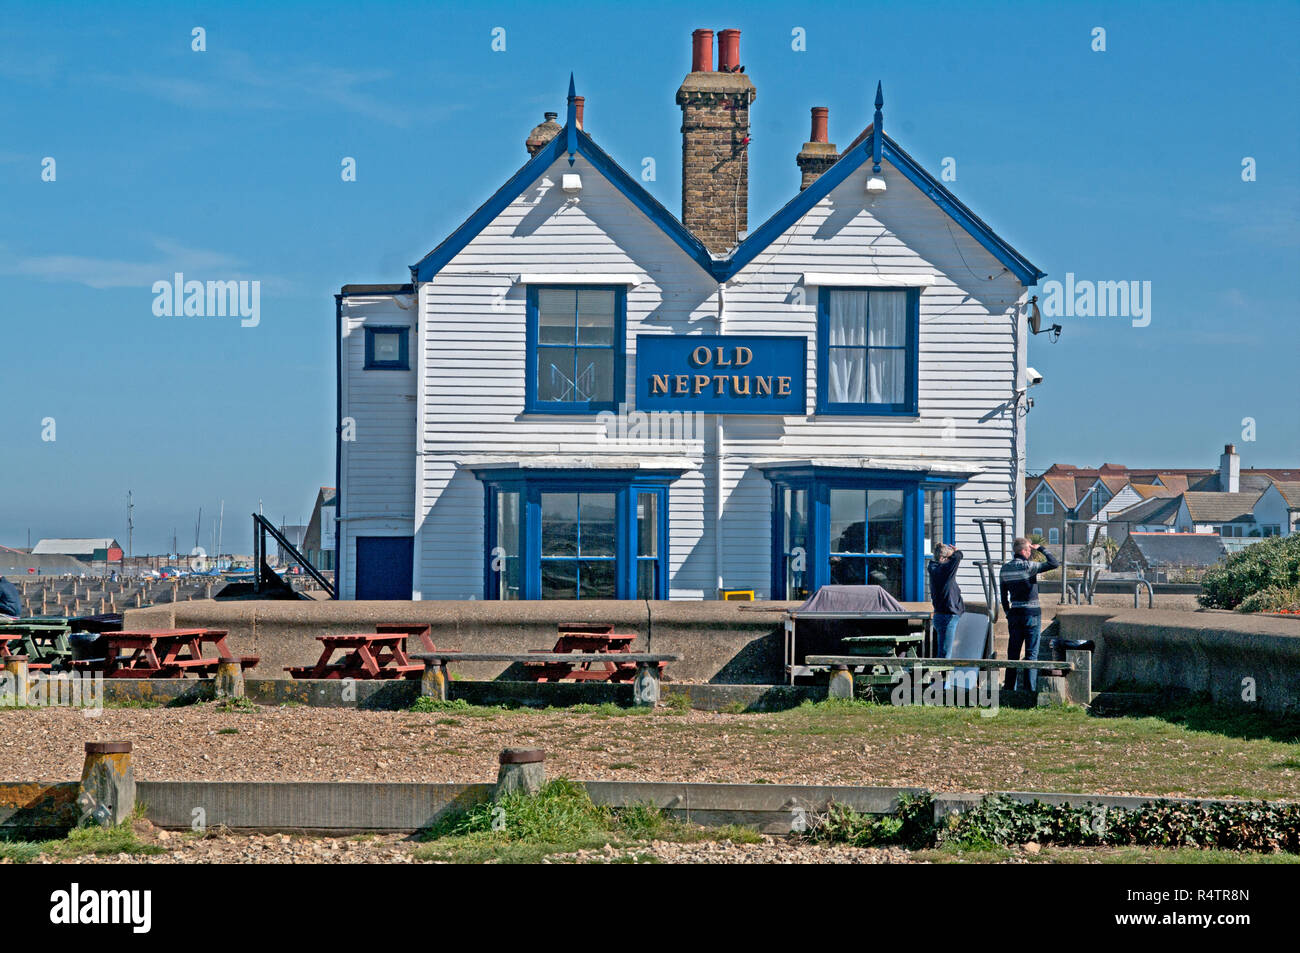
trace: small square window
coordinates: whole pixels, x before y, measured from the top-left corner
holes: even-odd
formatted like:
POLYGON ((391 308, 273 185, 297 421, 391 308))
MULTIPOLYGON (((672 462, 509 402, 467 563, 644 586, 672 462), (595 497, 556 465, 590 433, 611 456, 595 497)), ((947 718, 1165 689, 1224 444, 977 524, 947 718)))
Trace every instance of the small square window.
POLYGON ((366 327, 365 332, 365 369, 386 369, 409 370, 408 344, 409 329, 404 327, 366 327))

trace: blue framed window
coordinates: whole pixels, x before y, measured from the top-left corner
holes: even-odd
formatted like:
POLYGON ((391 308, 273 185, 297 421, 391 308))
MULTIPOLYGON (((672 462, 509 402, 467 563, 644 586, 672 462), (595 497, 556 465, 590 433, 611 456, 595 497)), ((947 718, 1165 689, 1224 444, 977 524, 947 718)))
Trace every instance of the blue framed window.
POLYGON ((880 585, 900 600, 914 601, 926 598, 926 563, 936 537, 950 542, 954 523, 954 487, 961 481, 922 474, 853 471, 834 468, 794 467, 767 471, 774 490, 772 591, 774 599, 802 599, 826 584, 880 585))
POLYGON ((919 289, 819 289, 817 348, 817 414, 827 414, 915 416, 918 409, 919 289))
POLYGON ((563 472, 503 474, 485 471, 478 474, 486 484, 486 526, 485 597, 491 599, 665 599, 668 595, 668 485, 676 474, 563 472))
POLYGON ((1042 515, 1052 515, 1054 512, 1054 505, 1053 498, 1049 490, 1044 487, 1037 493, 1036 500, 1036 513, 1042 515))
POLYGON ((560 414, 569 413, 585 414, 616 410, 625 397, 625 363, 626 289, 620 286, 528 286, 527 295, 526 412, 560 414))
POLYGON ((409 370, 409 328, 404 326, 365 326, 365 369, 409 370))

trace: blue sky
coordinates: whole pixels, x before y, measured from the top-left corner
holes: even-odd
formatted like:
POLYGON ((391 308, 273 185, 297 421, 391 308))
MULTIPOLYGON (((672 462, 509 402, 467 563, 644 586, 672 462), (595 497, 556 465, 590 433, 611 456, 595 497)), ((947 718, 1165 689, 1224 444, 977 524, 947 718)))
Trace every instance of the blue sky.
POLYGON ((798 189, 794 156, 807 136, 810 105, 829 105, 831 139, 844 147, 869 120, 876 80, 884 81, 886 129, 931 172, 956 159, 955 193, 1052 279, 1151 281, 1151 324, 1136 328, 1128 318, 1067 318, 1060 343, 1032 340, 1030 363, 1046 376, 1029 419, 1030 469, 1055 462, 1214 467, 1223 442, 1237 442, 1246 467, 1300 464, 1296 304, 1288 290, 1300 269, 1300 5, 1293 3, 1170 4, 696 3, 612 4, 247 4, 0 3, 0 277, 6 290, 0 408, 0 544, 61 535, 126 537, 125 493, 135 491, 136 553, 192 546, 197 509, 203 508, 202 544, 211 549, 211 519, 224 499, 226 551, 249 552, 251 510, 305 523, 318 486, 334 482, 334 294, 343 283, 396 282, 525 161, 524 138, 546 109, 561 111, 571 69, 587 102, 587 130, 627 169, 656 158, 655 194, 672 211, 680 211, 680 113, 673 95, 688 67, 691 29, 741 28, 741 58, 759 93, 752 111, 750 224, 760 223, 798 189), (244 329, 237 319, 155 317, 151 285, 178 270, 193 278, 261 281, 261 324, 244 329), (357 159, 357 182, 340 180, 342 157, 357 159), (191 51, 192 28, 206 29, 206 52, 191 51), (1255 159, 1257 180, 1242 182, 1243 157, 1255 159), (493 28, 505 28, 506 51, 492 51, 493 28), (41 181, 43 158, 55 158, 55 181, 41 181), (1106 51, 1093 51, 1093 28, 1105 28, 1106 51), (43 419, 55 418, 55 441, 42 440, 43 419), (791 49, 794 29, 806 31, 806 50, 791 49), (1254 442, 1242 438, 1245 417, 1255 419, 1254 442))

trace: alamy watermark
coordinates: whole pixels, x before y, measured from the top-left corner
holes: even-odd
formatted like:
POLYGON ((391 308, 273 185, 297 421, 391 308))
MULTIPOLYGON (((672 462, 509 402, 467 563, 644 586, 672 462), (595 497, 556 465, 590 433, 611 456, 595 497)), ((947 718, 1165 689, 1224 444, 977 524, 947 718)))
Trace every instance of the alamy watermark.
POLYGON ((635 444, 639 446, 679 446, 702 439, 705 425, 703 412, 673 411, 628 411, 627 405, 620 405, 618 413, 603 411, 597 414, 597 420, 603 424, 608 439, 616 443, 635 444))
POLYGON ((936 669, 927 671, 924 666, 918 665, 903 672, 891 691, 891 703, 898 706, 907 705, 938 707, 971 707, 979 709, 981 716, 992 717, 999 709, 1000 682, 995 673, 971 669, 936 669))
POLYGON ((14 672, 0 670, 0 707, 63 708, 79 708, 85 717, 98 717, 102 713, 104 701, 104 678, 102 673, 70 673, 29 677, 22 684, 14 672))
POLYGON ((1046 281, 1042 287, 1043 296, 1042 314, 1048 317, 1130 317, 1133 327, 1146 327, 1151 321, 1152 281, 1107 281, 1077 280, 1072 272, 1067 272, 1064 283, 1054 280, 1046 281))
POLYGON ((216 317, 239 316, 241 327, 256 327, 260 322, 260 280, 242 280, 210 281, 185 280, 183 273, 176 271, 171 282, 164 280, 155 281, 152 287, 154 315, 170 317, 216 317))

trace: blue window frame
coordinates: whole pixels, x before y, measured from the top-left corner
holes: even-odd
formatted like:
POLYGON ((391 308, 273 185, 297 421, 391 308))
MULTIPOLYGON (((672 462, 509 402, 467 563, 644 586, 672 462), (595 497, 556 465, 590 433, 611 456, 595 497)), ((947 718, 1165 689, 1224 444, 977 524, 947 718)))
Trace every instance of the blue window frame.
POLYGON ((526 377, 525 412, 552 414, 588 414, 615 410, 626 397, 625 365, 626 289, 621 286, 529 286, 527 290, 526 377))
POLYGON ((819 292, 817 344, 817 413, 874 416, 916 416, 918 409, 919 289, 820 288, 819 292))
POLYGON ((927 550, 933 545, 935 532, 951 536, 955 521, 953 490, 960 480, 921 474, 874 471, 869 474, 836 468, 796 467, 768 471, 774 494, 773 514, 772 591, 774 599, 801 599, 827 584, 878 584, 903 601, 925 599, 927 550))
POLYGON ((665 599, 668 595, 668 485, 677 474, 635 473, 608 474, 588 471, 510 472, 480 471, 486 490, 485 598, 493 599, 665 599))
POLYGON ((409 328, 404 326, 365 326, 365 369, 409 370, 409 328))

